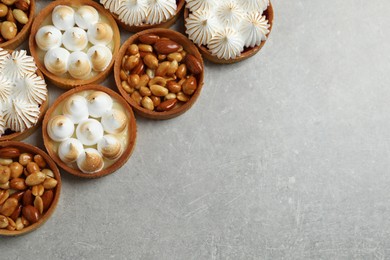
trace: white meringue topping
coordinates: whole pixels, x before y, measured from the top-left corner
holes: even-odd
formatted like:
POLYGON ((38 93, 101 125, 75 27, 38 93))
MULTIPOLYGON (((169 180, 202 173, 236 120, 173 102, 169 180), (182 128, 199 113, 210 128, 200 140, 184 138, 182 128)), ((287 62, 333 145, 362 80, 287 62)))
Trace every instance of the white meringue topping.
POLYGON ((217 0, 186 0, 186 8, 189 8, 191 12, 200 11, 208 11, 212 10, 216 5, 217 7, 217 0))
POLYGON ((60 30, 55 27, 51 25, 47 25, 42 27, 38 30, 38 31, 35 37, 36 42, 39 48, 44 51, 47 51, 53 48, 60 47, 62 44, 62 34, 60 30))
POLYGON ((253 47, 259 45, 263 41, 265 41, 267 37, 266 36, 269 32, 268 28, 271 26, 268 23, 268 21, 265 16, 263 16, 258 12, 255 12, 248 14, 241 25, 240 30, 242 34, 245 38, 245 46, 248 47, 253 47))
POLYGON ((83 52, 79 51, 78 51, 71 53, 69 57, 68 67, 68 71, 71 76, 76 79, 84 79, 89 77, 92 70, 92 67, 89 59, 87 54, 83 52))
POLYGON ((84 120, 88 119, 89 115, 88 111, 87 100, 82 96, 78 95, 74 95, 70 97, 64 102, 63 109, 63 114, 71 119, 73 123, 77 124, 84 120))
POLYGON ((94 119, 87 119, 80 122, 76 129, 76 135, 78 139, 82 144, 90 146, 93 145, 97 144, 98 141, 103 137, 104 131, 102 126, 100 122, 94 119))
POLYGON ((132 26, 136 26, 140 25, 144 23, 147 17, 148 13, 148 0, 135 0, 131 1, 122 1, 117 8, 115 12, 116 13, 118 14, 118 18, 123 22, 128 25, 132 26))
POLYGON ((56 27, 60 30, 66 30, 72 28, 75 24, 75 13, 73 9, 71 7, 63 5, 58 5, 53 9, 52 16, 52 21, 55 27, 56 27))
MULTIPOLYGON (((119 9, 120 5, 126 0, 100 0, 100 3, 107 9, 113 13, 118 14, 119 9)), ((128 1, 126 1, 126 2, 130 2, 128 1)))
POLYGON ((93 44, 98 45, 96 44, 106 45, 110 43, 112 41, 113 37, 113 31, 111 27, 106 23, 100 22, 98 22, 89 27, 87 34, 88 36, 88 40, 93 44))
POLYGON ((46 100, 47 96, 47 86, 44 80, 39 76, 35 74, 31 74, 33 75, 27 75, 24 77, 15 80, 15 89, 14 96, 17 98, 23 99, 29 101, 27 102, 41 104, 46 100))
POLYGON ((117 134, 122 132, 126 128, 127 124, 127 117, 125 113, 123 111, 115 109, 112 109, 112 110, 104 114, 101 119, 101 122, 105 131, 111 134, 117 134))
MULTIPOLYGON (((3 104, 5 104, 8 100, 11 94, 14 85, 8 78, 1 74, 0 75, 0 105, 3 104)), ((0 111, 1 113, 1 108, 0 111)))
POLYGON ((71 28, 66 30, 64 34, 63 35, 62 41, 63 43, 65 48, 70 51, 80 51, 86 48, 88 44, 88 37, 86 32, 82 29, 78 27, 73 27, 71 28))
POLYGON ((74 132, 74 123, 67 117, 63 115, 57 115, 50 119, 47 125, 47 132, 49 136, 53 141, 60 142, 64 141, 72 136, 74 132))
POLYGON ((33 57, 27 55, 27 53, 24 49, 19 51, 13 51, 11 55, 6 56, 6 57, 2 63, 0 63, 0 71, 2 71, 3 75, 5 75, 11 79, 13 79, 27 75, 31 74, 35 74, 37 68, 34 61, 33 57))
POLYGON ((58 150, 58 154, 60 158, 64 163, 69 164, 77 161, 77 160, 80 155, 80 154, 84 152, 84 148, 81 142, 78 140, 74 138, 70 138, 60 143, 58 150))
POLYGON ((221 22, 223 24, 224 24, 229 27, 233 27, 238 26, 246 14, 234 0, 229 0, 231 1, 222 2, 218 7, 216 10, 216 15, 221 22))
POLYGON ((84 5, 80 7, 76 10, 75 17, 75 21, 78 27, 79 27, 83 29, 88 29, 89 26, 98 22, 99 20, 99 14, 97 10, 93 7, 88 5, 84 5))
POLYGON ((70 54, 69 51, 63 48, 53 48, 46 53, 44 59, 44 64, 47 70, 52 73, 58 76, 65 74, 68 70, 68 63, 70 54))
POLYGON ((87 54, 91 62, 92 66, 95 71, 104 71, 110 64, 112 60, 112 54, 111 50, 107 47, 103 45, 95 45, 88 50, 87 54))
POLYGON ((210 42, 211 39, 220 26, 218 22, 212 14, 211 12, 201 11, 197 11, 190 14, 188 18, 186 18, 186 32, 191 40, 196 44, 201 45, 205 45, 210 42))
POLYGON ((177 0, 149 0, 148 10, 148 14, 146 20, 147 23, 152 25, 161 23, 167 20, 172 17, 175 13, 177 8, 176 1, 177 0))
POLYGON ((80 155, 77 160, 77 165, 80 170, 85 173, 94 173, 99 171, 103 169, 104 165, 104 162, 101 154, 95 149, 91 148, 86 148, 80 155))
POLYGON ((117 159, 121 156, 123 152, 123 148, 121 142, 113 135, 105 135, 98 143, 97 145, 98 151, 102 154, 104 158, 111 160, 113 160, 117 159))
POLYGON ((91 117, 98 118, 102 117, 105 113, 111 110, 113 105, 113 101, 111 97, 107 94, 104 92, 98 91, 94 91, 96 92, 93 92, 87 96, 88 108, 89 113, 91 117))
POLYGON ((14 131, 19 132, 23 131, 35 125, 39 117, 40 112, 39 108, 37 104, 32 104, 23 100, 19 99, 13 99, 5 105, 4 110, 4 118, 6 127, 14 131))
POLYGON ((244 49, 244 42, 240 33, 236 30, 232 28, 226 28, 220 31, 215 34, 208 45, 208 47, 211 53, 221 59, 226 59, 226 60, 238 57, 244 49))

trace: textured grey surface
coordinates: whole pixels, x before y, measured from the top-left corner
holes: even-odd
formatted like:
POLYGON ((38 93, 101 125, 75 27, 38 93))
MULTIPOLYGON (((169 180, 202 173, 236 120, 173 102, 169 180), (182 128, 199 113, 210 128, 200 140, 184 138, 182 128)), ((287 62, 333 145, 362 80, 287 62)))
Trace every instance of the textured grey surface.
MULTIPOLYGON (((367 1, 355 0, 300 0, 288 1, 274 0, 275 26, 271 36, 261 53, 248 61, 228 66, 218 66, 207 63, 206 84, 199 100, 189 112, 173 120, 158 122, 137 118, 138 134, 136 149, 125 167, 114 174, 98 180, 82 180, 63 173, 63 188, 59 205, 51 219, 39 229, 23 237, 11 238, 0 238, 0 259, 390 259, 390 194, 389 190, 390 142, 390 72, 390 33, 390 2, 386 0, 367 1)), ((39 131, 26 141, 43 147, 39 131)), ((50 90, 52 99, 62 91, 51 86, 50 90)), ((113 85, 111 78, 105 85, 113 85)))

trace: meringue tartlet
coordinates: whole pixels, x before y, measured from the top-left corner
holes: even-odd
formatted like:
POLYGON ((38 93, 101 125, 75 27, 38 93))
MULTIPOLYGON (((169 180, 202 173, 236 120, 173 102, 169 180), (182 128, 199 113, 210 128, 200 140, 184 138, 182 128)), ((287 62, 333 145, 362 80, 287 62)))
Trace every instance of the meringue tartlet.
POLYGON ((97 3, 90 0, 81 0, 76 2, 69 0, 59 0, 50 4, 40 12, 33 24, 29 43, 32 54, 37 61, 37 65, 48 78, 60 87, 66 88, 70 88, 81 85, 97 83, 103 81, 108 75, 112 68, 115 56, 119 49, 120 43, 120 35, 118 27, 110 13, 97 3))
POLYGON ((178 20, 179 15, 185 4, 185 0, 156 0, 152 1, 146 0, 126 1, 118 0, 100 0, 100 2, 106 9, 110 11, 121 27, 131 32, 136 32, 153 28, 169 28, 178 20))
POLYGON ((208 0, 186 0, 185 19, 186 34, 198 47, 203 56, 210 61, 217 63, 234 63, 249 58, 258 52, 264 45, 271 31, 273 22, 273 9, 269 0, 228 0, 224 1, 208 0))
POLYGON ((33 57, 29 56, 25 50, 9 52, 0 47, 0 141, 7 140, 19 140, 23 139, 32 133, 39 124, 43 117, 48 105, 48 93, 46 84, 42 75, 38 70, 35 64, 33 57))
POLYGON ((107 88, 96 85, 89 85, 81 87, 75 88, 65 93, 59 97, 48 111, 43 123, 43 134, 45 146, 49 153, 57 164, 66 171, 77 176, 88 178, 94 178, 104 176, 111 173, 122 166, 128 159, 134 147, 136 135, 136 125, 133 113, 129 105, 115 92, 107 88))

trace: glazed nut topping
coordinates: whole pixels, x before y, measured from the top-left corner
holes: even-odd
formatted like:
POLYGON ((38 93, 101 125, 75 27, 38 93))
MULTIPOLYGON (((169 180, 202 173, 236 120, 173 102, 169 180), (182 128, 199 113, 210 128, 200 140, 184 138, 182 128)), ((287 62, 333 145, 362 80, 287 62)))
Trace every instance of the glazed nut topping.
POLYGON ((0 43, 13 39, 23 27, 24 25, 28 23, 29 19, 28 15, 30 7, 30 0, 1 0, 0 5, 0 43))
POLYGON ((20 231, 32 224, 38 222, 47 211, 52 203, 58 182, 54 177, 53 173, 50 169, 45 168, 47 164, 42 156, 37 154, 23 153, 17 148, 11 147, 0 148, 0 229, 5 229, 11 231, 20 231))
POLYGON ((201 61, 192 54, 187 54, 181 45, 170 39, 166 38, 162 38, 154 34, 144 34, 139 37, 137 43, 132 44, 128 47, 122 60, 122 64, 120 73, 121 87, 126 91, 136 104, 147 110, 161 112, 169 111, 184 104, 188 101, 198 88, 197 75, 203 72, 203 67, 201 61))

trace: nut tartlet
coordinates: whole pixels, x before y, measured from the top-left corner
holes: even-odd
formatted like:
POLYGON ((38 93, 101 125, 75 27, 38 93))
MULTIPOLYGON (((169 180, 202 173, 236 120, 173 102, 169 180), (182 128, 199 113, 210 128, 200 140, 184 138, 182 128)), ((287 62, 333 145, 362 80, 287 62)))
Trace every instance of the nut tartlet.
MULTIPOLYGON (((129 12, 127 8, 121 6, 124 1, 112 0, 100 0, 100 3, 103 4, 106 9, 110 11, 117 22, 122 28, 128 31, 133 32, 137 32, 148 29, 157 28, 168 28, 172 26, 178 19, 183 8, 185 4, 185 0, 170 0, 177 3, 174 11, 170 5, 168 10, 161 10, 161 15, 157 14, 157 15, 153 17, 164 17, 160 20, 154 19, 153 23, 149 23, 145 20, 154 16, 147 13, 146 9, 149 7, 150 3, 146 0, 140 1, 136 4, 141 5, 141 7, 133 12, 129 12), (170 15, 166 16, 167 11, 171 11, 170 15)), ((158 5, 162 7, 165 2, 169 2, 169 0, 165 0, 163 1, 159 1, 158 5)))
POLYGON ((70 1, 72 0, 59 0, 51 3, 44 8, 37 16, 32 26, 32 32, 29 39, 30 50, 37 63, 38 68, 42 71, 44 75, 56 85, 63 88, 68 89, 78 86, 102 82, 109 74, 113 66, 115 57, 120 47, 120 33, 117 25, 110 13, 99 4, 90 0, 70 1))
POLYGON ((0 35, 0 47, 7 49, 15 49, 20 45, 28 38, 34 18, 35 12, 35 0, 19 0, 15 1, 7 1, 0 3, 0 22, 6 22, 5 27, 1 26, 0 35))
POLYGON ((112 173, 124 165, 130 156, 135 146, 136 134, 136 123, 134 115, 130 106, 120 95, 106 87, 95 85, 88 85, 72 89, 61 95, 48 110, 44 119, 42 128, 44 144, 49 154, 60 167, 71 174, 79 177, 90 178, 95 178, 104 176, 112 173))
POLYGON ((202 58, 198 50, 194 44, 183 35, 175 31, 159 28, 157 29, 151 29, 140 32, 130 37, 122 46, 115 62, 114 71, 116 85, 122 95, 138 114, 145 117, 153 119, 169 119, 180 115, 189 110, 196 101, 200 94, 203 85, 204 77, 204 66, 202 58))
POLYGON ((36 147, 25 143, 12 141, 0 142, 0 228, 0 235, 9 236, 23 235, 36 229, 46 222, 52 215, 58 203, 61 189, 61 177, 58 168, 52 159, 44 152, 36 147))
POLYGON ((0 141, 11 140, 21 140, 32 134, 40 124, 47 109, 49 104, 47 87, 42 73, 38 70, 32 57, 24 50, 9 52, 0 48, 0 135, 0 141))
MULTIPOLYGON (((205 10, 192 12, 188 7, 188 2, 184 12, 185 25, 187 30, 186 33, 190 39, 199 38, 197 46, 203 57, 211 62, 221 64, 230 64, 242 61, 251 57, 260 51, 265 44, 272 29, 274 16, 273 7, 270 1, 266 0, 253 0, 245 2, 247 0, 242 0, 250 9, 255 2, 265 2, 266 10, 250 11, 244 10, 236 2, 232 1, 220 2, 226 5, 225 10, 221 10, 220 15, 224 19, 232 19, 232 21, 227 21, 225 25, 221 26, 221 22, 216 20, 219 19, 217 14, 214 14, 215 11, 209 11, 204 6, 205 10), (230 58, 219 56, 215 53, 223 50, 223 42, 228 39, 234 53, 230 58), (231 29, 237 25, 242 25, 245 20, 252 27, 258 26, 255 30, 263 30, 262 35, 253 36, 252 28, 243 28, 231 29), (213 22, 215 22, 215 28, 218 32, 214 32, 215 37, 204 37, 205 31, 210 30, 214 26, 213 22), (250 37, 261 38, 261 41, 257 40, 255 45, 253 39, 249 40, 244 38, 242 30, 247 30, 250 37), (198 35, 190 35, 189 31, 194 32, 198 32, 194 26, 199 26, 206 30, 198 35), (210 43, 215 48, 212 52, 209 47, 210 43), (202 23, 203 19, 207 19, 207 25, 202 23), (191 28, 189 28, 189 20, 193 23, 191 28), (197 24, 195 19, 199 19, 197 24), (230 2, 232 6, 228 6, 230 2)), ((199 1, 199 3, 209 1, 199 1)), ((190 2, 196 2, 196 0, 190 2)))

